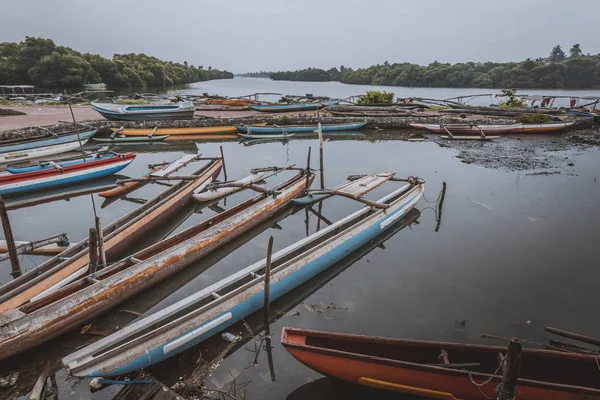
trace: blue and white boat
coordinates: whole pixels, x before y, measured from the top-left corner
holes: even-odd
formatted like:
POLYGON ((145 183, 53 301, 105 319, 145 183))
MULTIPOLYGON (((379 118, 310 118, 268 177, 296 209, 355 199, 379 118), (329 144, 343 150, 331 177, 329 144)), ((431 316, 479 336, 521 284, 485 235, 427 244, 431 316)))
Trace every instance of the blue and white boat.
MULTIPOLYGON (((240 125, 236 125, 236 128, 243 134, 254 134, 259 135, 268 134, 301 133, 316 133, 318 129, 318 125, 298 125, 276 126, 262 126, 240 125)), ((358 130, 364 127, 367 123, 365 120, 364 122, 341 124, 323 124, 321 127, 323 133, 336 132, 342 132, 358 130)))
POLYGON ((12 139, 3 141, 0 145, 0 163, 5 163, 53 155, 75 150, 88 141, 98 130, 92 129, 84 129, 76 131, 70 131, 62 133, 39 135, 26 138, 12 139))
POLYGON ((283 112, 306 111, 316 110, 328 106, 335 105, 339 104, 340 100, 328 100, 330 101, 316 102, 311 102, 286 104, 264 105, 249 105, 248 107, 253 110, 263 112, 274 113, 283 112))
POLYGON ((37 165, 26 167, 15 168, 7 167, 6 171, 12 174, 16 174, 35 171, 39 171, 54 168, 57 166, 64 167, 102 159, 109 159, 114 157, 114 154, 102 153, 102 154, 99 153, 95 154, 91 154, 85 157, 82 156, 78 158, 55 162, 41 162, 37 165))
MULTIPOLYGON (((63 363, 73 376, 106 377, 126 374, 149 366, 174 356, 198 344, 215 334, 220 332, 263 307, 264 275, 266 260, 262 260, 156 313, 142 318, 136 322, 64 358, 63 363)), ((414 179, 388 195, 333 224, 294 244, 272 255, 270 282, 270 301, 274 301, 323 271, 391 228, 417 204, 423 194, 424 184, 422 180, 414 179)))
POLYGON ((191 101, 183 101, 178 103, 157 104, 137 105, 122 105, 111 103, 91 103, 92 109, 98 112, 107 119, 112 120, 139 121, 137 120, 166 120, 189 119, 193 118, 195 107, 191 101))

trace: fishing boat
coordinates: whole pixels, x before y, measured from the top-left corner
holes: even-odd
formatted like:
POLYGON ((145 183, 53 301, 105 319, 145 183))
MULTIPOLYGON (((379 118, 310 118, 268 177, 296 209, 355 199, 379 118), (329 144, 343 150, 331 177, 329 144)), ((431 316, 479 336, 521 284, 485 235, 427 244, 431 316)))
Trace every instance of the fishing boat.
MULTIPOLYGON (((431 398, 443 399, 481 400, 483 395, 471 381, 482 382, 491 380, 490 384, 481 388, 489 398, 496 398, 495 392, 503 376, 497 369, 506 352, 505 347, 411 340, 324 332, 285 327, 282 332, 281 343, 292 356, 305 365, 321 374, 357 384, 431 398)), ((522 366, 517 385, 518 399, 543 400, 600 399, 600 384, 596 356, 585 355, 548 350, 524 349, 521 354, 522 366)))
POLYGON ((448 140, 455 140, 462 141, 473 140, 488 141, 500 138, 500 136, 482 135, 473 135, 467 136, 451 135, 453 136, 447 135, 441 136, 441 138, 448 140))
POLYGON ((0 176, 0 195, 15 195, 27 192, 36 191, 48 188, 73 184, 111 175, 121 170, 131 163, 135 157, 135 154, 128 153, 121 155, 113 155, 110 157, 98 159, 87 162, 83 162, 63 167, 53 163, 52 167, 39 167, 39 169, 28 172, 0 176))
POLYGON ((215 187, 207 187, 200 191, 198 190, 194 192, 193 197, 197 202, 204 202, 213 200, 224 197, 243 189, 246 186, 257 183, 263 179, 266 173, 262 171, 252 171, 251 175, 234 182, 236 186, 219 187, 219 184, 215 187))
MULTIPOLYGON (((318 129, 318 125, 297 125, 275 126, 258 126, 236 125, 236 127, 240 133, 251 134, 261 134, 292 133, 315 133, 318 129)), ((367 123, 365 120, 364 122, 343 124, 327 124, 321 125, 322 132, 340 132, 358 130, 364 127, 367 123)))
POLYGON ((5 163, 53 155, 75 150, 88 141, 98 130, 86 129, 74 130, 58 133, 50 132, 25 138, 21 138, 2 140, 0 147, 0 163, 5 163))
MULTIPOLYGON (((178 215, 179 211, 194 202, 191 194, 199 187, 211 183, 220 173, 223 163, 222 158, 202 158, 208 162, 190 175, 198 177, 193 180, 180 181, 117 220, 103 228, 104 245, 107 261, 116 261, 126 255, 132 254, 146 236, 150 235, 167 221, 178 215)), ((87 239, 83 239, 68 250, 52 258, 24 273, 20 277, 7 282, 0 287, 0 313, 9 312, 26 303, 36 297, 65 285, 82 276, 86 273, 89 262, 87 239)), ((189 162, 202 159, 199 154, 189 162)), ((173 162, 180 164, 182 159, 173 162)))
POLYGON ((192 119, 195 111, 194 105, 190 100, 177 103, 159 104, 133 105, 122 105, 111 103, 91 103, 92 109, 98 112, 107 119, 112 120, 132 121, 147 120, 165 120, 188 119, 192 119))
POLYGON ((247 134, 237 132, 238 136, 239 136, 245 139, 288 139, 296 135, 295 133, 289 133, 285 132, 277 134, 251 134, 253 133, 247 134))
POLYGON ((40 161, 37 165, 26 167, 7 167, 6 171, 12 174, 17 174, 27 172, 46 170, 54 168, 65 167, 103 159, 110 159, 116 156, 110 153, 97 153, 84 156, 81 156, 62 161, 40 161))
POLYGON ((302 169, 294 177, 270 190, 265 189, 262 193, 219 214, 98 271, 89 271, 89 275, 48 293, 22 306, 5 316, 5 322, 0 328, 0 359, 6 358, 43 343, 50 339, 75 328, 89 319, 126 300, 172 275, 269 218, 288 205, 293 198, 303 193, 314 178, 314 173, 310 172, 308 176, 302 169))
POLYGON ((255 104, 257 100, 249 99, 206 99, 203 103, 216 105, 235 106, 246 106, 250 104, 255 104))
POLYGON ((91 139, 97 142, 104 143, 116 143, 114 144, 123 143, 132 143, 149 142, 153 142, 162 141, 169 137, 169 135, 157 135, 151 137, 145 136, 147 137, 115 137, 95 138, 91 139))
POLYGON ((314 102, 296 103, 286 104, 264 105, 247 105, 250 109, 261 112, 275 113, 282 112, 307 111, 317 110, 327 106, 336 105, 341 101, 339 100, 328 100, 330 101, 314 102))
POLYGON ((237 128, 234 126, 215 126, 213 127, 202 127, 180 128, 169 128, 147 129, 128 128, 122 129, 114 128, 111 130, 115 131, 119 130, 119 133, 128 137, 147 137, 152 134, 159 136, 183 136, 206 135, 214 135, 232 133, 237 133, 237 128))
MULTIPOLYGON (((343 192, 356 190, 357 186, 361 186, 364 188, 369 188, 373 189, 377 187, 382 183, 393 178, 394 174, 386 173, 371 173, 373 174, 359 175, 352 175, 348 177, 348 182, 343 183, 333 188, 329 191, 325 193, 309 193, 305 196, 293 200, 292 202, 297 205, 306 206, 322 201, 334 195, 336 191, 343 192)), ((369 191, 363 191, 363 195, 369 191)))
MULTIPOLYGON (((74 376, 112 376, 126 374, 170 358, 192 347, 262 308, 266 260, 262 260, 160 311, 145 317, 111 335, 64 358, 63 363, 74 376)), ((424 187, 423 181, 416 178, 376 202, 366 200, 360 197, 363 190, 370 191, 373 183, 367 187, 358 185, 351 191, 338 193, 370 204, 356 212, 271 256, 270 301, 274 301, 328 268, 390 228, 413 208, 422 196, 424 187)), ((390 180, 395 174, 387 174, 390 180)))
POLYGON ((553 133, 572 126, 575 122, 568 122, 566 123, 534 124, 491 125, 463 124, 424 124, 410 123, 411 126, 418 129, 426 129, 434 133, 445 134, 445 133, 458 134, 501 134, 507 134, 530 133, 536 134, 547 133, 553 133))

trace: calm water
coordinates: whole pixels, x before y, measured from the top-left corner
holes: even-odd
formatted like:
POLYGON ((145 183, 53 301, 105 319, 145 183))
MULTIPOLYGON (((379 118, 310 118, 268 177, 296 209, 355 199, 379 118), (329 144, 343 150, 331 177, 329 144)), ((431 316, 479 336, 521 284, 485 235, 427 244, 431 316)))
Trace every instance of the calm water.
MULTIPOLYGON (((342 263, 272 306, 285 314, 271 323, 276 382, 271 382, 266 354, 262 351, 253 367, 252 340, 234 350, 208 380, 207 386, 227 389, 233 375, 245 387, 247 399, 288 399, 312 397, 343 398, 346 389, 331 387, 329 381, 318 380, 320 376, 292 359, 279 343, 282 326, 291 326, 361 334, 466 342, 502 343, 478 338, 484 332, 502 336, 515 336, 539 342, 548 341, 542 326, 549 325, 600 337, 600 322, 595 318, 600 259, 597 243, 600 232, 600 182, 596 182, 600 169, 599 151, 587 150, 571 158, 575 165, 572 175, 527 176, 525 172, 506 172, 460 163, 453 149, 443 148, 432 142, 378 141, 330 141, 325 144, 325 184, 331 187, 343 181, 348 174, 397 170, 400 176, 417 175, 426 179, 426 199, 418 203, 417 223, 386 239, 383 247, 366 248, 350 262, 342 263), (441 229, 435 233, 435 202, 444 181, 448 184, 441 229), (311 304, 321 308, 331 303, 339 308, 319 313, 312 311, 311 304), (464 327, 456 322, 466 320, 464 327)), ((274 236, 276 251, 306 236, 306 215, 304 211, 281 216, 219 252, 94 322, 94 326, 101 331, 128 323, 136 317, 118 310, 131 310, 146 313, 158 310, 265 257, 268 236, 274 236)), ((66 232, 75 241, 86 235, 94 220, 90 195, 9 212, 16 240, 31 240, 66 232)), ((229 178, 243 178, 251 167, 305 163, 308 146, 313 148, 313 166, 317 161, 317 140, 297 140, 285 145, 277 143, 246 147, 236 142, 223 143, 229 178)), ((57 360, 90 339, 76 332, 14 360, 0 362, 1 375, 16 367, 32 370, 19 379, 32 385, 45 359, 57 360)), ((147 164, 175 158, 195 151, 194 143, 176 143, 135 149, 139 157, 121 173, 132 177, 144 172, 147 164)), ((115 386, 90 395, 87 380, 66 380, 65 370, 58 371, 59 398, 109 399, 119 390, 115 386)), ((152 373, 168 384, 192 370, 201 349, 194 349, 184 355, 152 368, 152 373)), ((361 207, 350 200, 333 198, 323 203, 323 216, 335 221, 361 207)), ((99 216, 106 225, 137 205, 121 200, 101 210, 102 198, 93 196, 99 216)), ((176 232, 216 214, 211 208, 195 209, 176 232)), ((149 198, 164 188, 150 185, 130 195, 139 198, 149 198)), ((252 195, 244 192, 219 203, 220 207, 230 207, 252 195)), ((218 336, 202 349, 202 354, 220 349, 226 344, 218 336)), ((203 143, 200 150, 206 155, 217 155, 219 144, 203 143)), ((368 196, 374 200, 398 185, 390 182, 368 196)), ((0 263, 0 282, 9 281, 9 264, 0 263)), ((25 267, 41 262, 41 257, 22 257, 25 267)), ((316 231, 317 217, 309 213, 308 232, 316 231)), ((269 186, 289 177, 290 173, 268 182, 269 186)), ((165 233, 175 227, 165 226, 165 233)))

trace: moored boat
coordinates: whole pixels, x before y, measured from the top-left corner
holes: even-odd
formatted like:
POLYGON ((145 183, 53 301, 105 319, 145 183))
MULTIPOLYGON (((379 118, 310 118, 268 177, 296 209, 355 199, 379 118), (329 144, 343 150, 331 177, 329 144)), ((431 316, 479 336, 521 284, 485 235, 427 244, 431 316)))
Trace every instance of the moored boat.
POLYGON ((130 143, 149 142, 153 142, 162 141, 169 137, 169 135, 158 135, 150 137, 115 137, 95 138, 91 139, 101 143, 130 143))
POLYGON ((330 101, 315 102, 295 103, 285 104, 263 105, 248 105, 249 108, 256 111, 272 113, 283 112, 306 111, 310 111, 320 109, 327 106, 333 105, 337 105, 341 100, 328 100, 330 101))
POLYGON ((7 167, 6 171, 12 174, 17 174, 27 172, 39 171, 44 170, 50 169, 58 167, 65 167, 103 159, 110 159, 116 156, 114 154, 104 153, 97 153, 84 156, 80 156, 79 158, 70 159, 63 161, 44 161, 37 163, 39 164, 27 167, 7 167))
POLYGON ((295 133, 289 133, 285 132, 281 133, 263 134, 251 134, 253 133, 248 134, 240 133, 238 131, 237 135, 245 139, 259 139, 257 140, 266 139, 287 139, 292 137, 296 135, 295 133))
MULTIPOLYGON (((167 220, 177 215, 180 210, 194 201, 191 195, 195 189, 203 185, 207 185, 215 179, 220 173, 223 163, 222 158, 213 158, 192 174, 198 177, 194 180, 182 181, 168 188, 164 191, 110 224, 103 229, 104 243, 104 248, 108 262, 118 260, 125 255, 131 254, 145 236, 149 235, 167 220)), ((29 301, 37 296, 65 285, 83 275, 87 269, 89 258, 87 239, 84 239, 66 251, 48 260, 20 276, 0 286, 0 313, 13 310, 29 301)))
POLYGON ((278 186, 202 222, 113 264, 49 293, 44 297, 36 299, 9 313, 0 329, 0 359, 6 358, 47 341, 78 326, 82 323, 163 280, 251 229, 271 217, 280 210, 290 204, 291 199, 303 193, 307 185, 311 184, 314 177, 314 172, 307 177, 301 170, 296 176, 278 186))
MULTIPOLYGON (((146 137, 151 134, 158 136, 182 136, 205 135, 212 135, 232 133, 237 133, 237 128, 234 126, 216 126, 212 127, 201 127, 179 128, 169 128, 147 129, 127 128, 119 130, 119 134, 125 135, 127 137, 146 137)), ((117 131, 117 128, 113 128, 112 131, 117 131)))
POLYGON ((504 134, 533 133, 553 133, 572 126, 575 122, 569 122, 565 123, 533 124, 492 125, 462 124, 424 124, 410 123, 410 126, 419 129, 426 129, 434 133, 445 134, 449 132, 453 134, 495 134, 493 135, 504 134))
MULTIPOLYGON (((318 125, 297 125, 275 126, 259 126, 235 125, 239 132, 246 134, 272 134, 288 132, 289 133, 313 133, 318 130, 318 125)), ((358 130, 364 127, 367 123, 366 121, 362 122, 342 124, 321 124, 322 132, 340 132, 358 130)))
POLYGON ((189 101, 183 101, 178 103, 158 104, 134 105, 122 105, 111 103, 91 103, 92 109, 96 111, 107 119, 112 120, 139 121, 137 120, 162 120, 189 119, 193 118, 195 110, 193 103, 189 101))
MULTIPOLYGON (((200 191, 198 190, 194 192, 193 196, 196 201, 200 202, 204 202, 217 199, 222 197, 227 196, 235 192, 243 189, 243 187, 230 186, 224 187, 217 187, 215 188, 207 187, 200 191)), ((265 175, 265 172, 253 171, 250 175, 234 182, 238 185, 244 186, 253 184, 262 180, 265 175)))
MULTIPOLYGON (((257 311, 263 306, 264 277, 266 260, 262 260, 154 314, 147 316, 109 336, 64 358, 63 363, 74 376, 114 376, 128 373, 164 360, 184 351, 257 311)), ((422 180, 415 179, 384 197, 298 242, 272 255, 270 279, 270 301, 274 301, 344 258, 390 228, 413 208, 422 196, 424 187, 422 180)))
MULTIPOLYGON (((498 373, 499 365, 507 349, 502 347, 401 339, 323 332, 293 328, 283 328, 281 343, 292 356, 310 368, 324 375, 362 385, 427 397, 446 399, 481 400, 482 394, 472 381, 481 382, 490 380, 489 385, 481 388, 488 398, 496 398, 495 392, 502 379, 502 372, 498 373)), ((547 400, 596 399, 600 398, 600 382, 597 378, 598 372, 596 356, 535 349, 524 349, 521 354, 522 366, 517 385, 518 399, 537 400, 547 400)))
POLYGON ((62 186, 90 180, 110 175, 115 173, 121 170, 131 163, 136 156, 133 154, 130 153, 122 155, 112 155, 109 157, 92 160, 88 162, 82 162, 62 167, 56 164, 49 167, 40 167, 36 170, 25 172, 0 176, 0 195, 15 195, 32 191, 36 191, 53 187, 62 186))

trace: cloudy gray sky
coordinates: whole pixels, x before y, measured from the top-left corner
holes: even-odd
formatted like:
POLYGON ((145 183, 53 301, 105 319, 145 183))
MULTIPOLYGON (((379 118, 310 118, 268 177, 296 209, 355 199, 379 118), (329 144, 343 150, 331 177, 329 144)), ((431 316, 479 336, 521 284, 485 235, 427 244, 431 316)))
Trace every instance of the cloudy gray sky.
POLYGON ((560 0, 321 0, 127 0, 0 0, 0 41, 21 41, 26 36, 42 36, 83 52, 97 53, 109 57, 116 53, 141 52, 164 59, 240 72, 263 70, 286 70, 313 66, 325 68, 342 64, 356 68, 384 62, 410 62, 424 64, 437 60, 441 62, 482 61, 514 61, 532 57, 546 56, 554 44, 561 44, 566 52, 574 42, 581 43, 584 52, 600 53, 600 0, 560 0))

